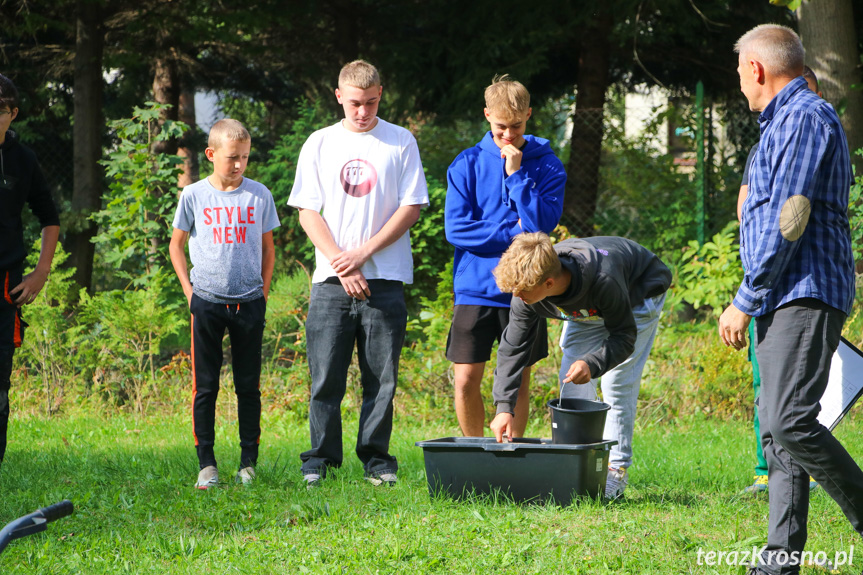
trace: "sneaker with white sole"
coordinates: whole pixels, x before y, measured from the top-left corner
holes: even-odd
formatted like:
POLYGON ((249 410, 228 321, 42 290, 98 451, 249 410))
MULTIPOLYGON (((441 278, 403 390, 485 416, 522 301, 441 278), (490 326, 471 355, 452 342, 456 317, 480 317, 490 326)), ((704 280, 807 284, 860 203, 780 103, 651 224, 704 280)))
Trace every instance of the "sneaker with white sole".
POLYGON ((628 482, 627 468, 615 468, 609 467, 607 477, 605 492, 605 497, 608 499, 619 499, 623 494, 628 482))
POLYGON ((321 474, 313 472, 304 474, 303 478, 307 489, 314 489, 320 487, 323 478, 321 474))
POLYGON ((768 475, 756 475, 752 484, 743 489, 743 493, 753 495, 757 495, 768 491, 768 475))
POLYGON ((205 490, 209 488, 217 485, 219 480, 217 466, 207 466, 200 470, 197 481, 195 485, 197 489, 205 490))
POLYGON ((236 481, 245 485, 248 485, 253 483, 256 477, 255 469, 251 466, 246 466, 248 467, 241 468, 237 473, 235 477, 236 481))
POLYGON ((394 473, 383 473, 379 474, 371 475, 365 477, 365 480, 375 486, 379 486, 383 485, 388 486, 394 486, 397 482, 397 475, 394 473))

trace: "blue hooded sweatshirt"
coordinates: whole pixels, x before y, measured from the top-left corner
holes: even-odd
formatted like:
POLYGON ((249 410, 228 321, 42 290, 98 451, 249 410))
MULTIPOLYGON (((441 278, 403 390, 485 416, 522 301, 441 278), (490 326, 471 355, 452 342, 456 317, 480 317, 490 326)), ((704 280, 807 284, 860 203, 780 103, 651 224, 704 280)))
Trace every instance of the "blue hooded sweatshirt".
POLYGON ((551 232, 557 225, 562 213, 566 175, 562 162, 557 158, 547 140, 525 134, 521 168, 509 177, 505 173, 505 160, 489 131, 477 145, 464 151, 456 157, 447 172, 448 185, 445 210, 445 229, 447 241, 454 246, 454 288, 456 305, 482 305, 496 307, 509 307, 512 295, 498 290, 492 271, 515 235, 524 232, 551 232))

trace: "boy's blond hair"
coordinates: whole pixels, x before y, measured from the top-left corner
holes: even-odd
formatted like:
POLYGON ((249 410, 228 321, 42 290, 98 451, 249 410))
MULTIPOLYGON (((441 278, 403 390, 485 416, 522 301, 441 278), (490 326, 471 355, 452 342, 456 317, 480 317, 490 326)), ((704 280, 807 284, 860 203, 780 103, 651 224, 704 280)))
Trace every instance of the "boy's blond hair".
POLYGON ((504 120, 508 121, 528 112, 530 108, 530 94, 523 84, 510 78, 508 74, 500 76, 495 76, 485 91, 485 99, 486 107, 490 112, 500 115, 504 120))
POLYGON ((217 149, 226 141, 235 141, 246 142, 251 140, 249 132, 239 121, 232 119, 223 119, 216 122, 212 127, 209 133, 208 140, 208 148, 217 149))
POLYGON ((559 257, 555 251, 549 237, 540 231, 536 233, 523 233, 516 236, 511 244, 502 256, 497 266, 493 271, 498 286, 504 293, 517 293, 531 290, 549 278, 559 276, 562 269, 559 257))
POLYGON ((372 87, 381 85, 381 80, 378 70, 371 64, 363 60, 359 59, 345 65, 341 70, 339 75, 338 84, 340 89, 349 86, 365 90, 372 87))

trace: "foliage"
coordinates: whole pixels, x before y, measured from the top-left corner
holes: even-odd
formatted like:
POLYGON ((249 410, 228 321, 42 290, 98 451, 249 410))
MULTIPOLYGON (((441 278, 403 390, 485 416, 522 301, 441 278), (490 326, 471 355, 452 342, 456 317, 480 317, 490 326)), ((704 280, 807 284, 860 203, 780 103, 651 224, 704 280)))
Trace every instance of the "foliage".
POLYGON ((752 415, 752 371, 745 352, 736 352, 722 345, 716 332, 716 324, 714 320, 697 323, 675 323, 662 326, 658 333, 643 375, 639 399, 639 417, 669 421, 678 417, 699 414, 724 420, 735 417, 749 419, 752 415))
POLYGON ((310 382, 306 357, 305 327, 311 288, 311 278, 307 269, 299 265, 293 268, 291 273, 277 274, 273 279, 267 304, 267 320, 263 337, 262 380, 266 383, 262 387, 262 396, 281 409, 292 409, 305 412, 310 382))
POLYGON ((426 296, 442 288, 439 284, 441 276, 447 265, 451 265, 453 254, 453 248, 446 240, 444 224, 444 209, 446 194, 446 186, 434 177, 426 174, 430 204, 422 210, 419 219, 410 230, 414 270, 414 283, 406 287, 406 298, 410 310, 416 309, 426 296))
POLYGON ((166 283, 174 278, 165 271, 151 276, 147 288, 105 291, 91 297, 82 289, 78 308, 81 322, 89 326, 89 337, 85 345, 90 348, 97 360, 94 376, 94 392, 102 395, 116 405, 131 405, 139 413, 145 413, 148 396, 158 385, 161 374, 158 362, 161 343, 169 336, 178 332, 187 321, 178 304, 167 304, 164 292, 166 283))
POLYGON ((626 137, 622 125, 612 122, 607 125, 603 160, 601 164, 601 179, 603 186, 600 191, 595 222, 599 235, 616 235, 635 239, 662 257, 668 263, 672 263, 678 258, 679 250, 695 233, 695 194, 691 176, 676 168, 674 156, 670 153, 661 153, 656 144, 664 119, 683 123, 683 117, 673 107, 663 112, 656 112, 637 138, 626 137))
POLYGON ((106 264, 117 276, 136 286, 146 286, 161 273, 163 262, 168 261, 167 249, 170 238, 170 219, 176 206, 177 184, 183 160, 179 156, 152 153, 153 143, 180 137, 188 129, 184 123, 166 120, 156 134, 160 113, 165 106, 147 101, 147 108, 135 108, 131 118, 109 122, 109 128, 117 139, 116 146, 101 163, 111 181, 105 200, 105 208, 90 217, 100 225, 100 231, 93 240, 99 246, 106 264))
POLYGON ((672 309, 682 301, 689 303, 697 310, 704 307, 708 308, 714 317, 718 317, 733 298, 743 278, 743 272, 739 256, 739 248, 736 242, 738 225, 737 221, 730 221, 722 231, 714 235, 712 240, 699 247, 697 241, 690 241, 688 247, 684 249, 682 260, 677 267, 677 275, 671 300, 672 309))
MULTIPOLYGON (((849 208, 848 213, 851 231, 852 247, 852 251, 856 261, 863 260, 863 175, 855 174, 854 181, 849 192, 849 208)), ((863 156, 863 149, 856 151, 857 155, 863 156)))
POLYGON ((279 139, 266 161, 250 162, 247 172, 248 177, 259 181, 271 190, 276 205, 281 211, 281 226, 274 231, 274 241, 280 252, 288 256, 276 258, 277 271, 285 273, 296 262, 309 266, 314 266, 314 246, 300 226, 294 209, 286 206, 292 189, 302 146, 312 133, 334 123, 335 119, 331 111, 325 108, 320 101, 314 103, 307 100, 297 100, 296 107, 299 111, 298 116, 291 125, 289 130, 279 139))
MULTIPOLYGON (((70 298, 77 289, 73 279, 75 269, 62 266, 69 256, 59 243, 54 256, 48 280, 36 300, 25 308, 26 319, 31 327, 26 332, 22 347, 16 355, 17 362, 35 368, 43 385, 45 413, 50 414, 58 410, 64 398, 67 385, 73 382, 80 358, 75 353, 78 344, 82 337, 83 328, 73 322, 73 312, 70 298)), ((37 240, 30 251, 28 266, 34 268, 38 260, 42 241, 37 240)))

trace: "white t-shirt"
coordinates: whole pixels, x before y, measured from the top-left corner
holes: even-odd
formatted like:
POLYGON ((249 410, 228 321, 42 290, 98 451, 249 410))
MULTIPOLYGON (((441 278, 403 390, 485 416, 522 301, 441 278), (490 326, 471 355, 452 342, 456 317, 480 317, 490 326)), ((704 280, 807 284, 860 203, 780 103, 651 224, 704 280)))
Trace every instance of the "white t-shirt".
MULTIPOLYGON (((410 131, 379 119, 370 131, 358 133, 345 129, 341 122, 313 133, 304 144, 299 158, 297 172, 288 205, 320 212, 338 246, 343 250, 350 250, 362 245, 379 232, 400 206, 429 204, 427 187, 416 141, 410 131)), ((360 268, 366 279, 384 279, 413 283, 413 268, 409 232, 375 254, 360 268)), ((316 267, 312 281, 319 282, 337 275, 322 252, 316 248, 316 267)))
POLYGON ((262 261, 262 235, 279 226, 279 220, 271 193, 266 187, 246 177, 235 191, 219 191, 205 178, 184 188, 181 194, 172 227, 191 233, 189 239, 189 254, 193 266, 190 275, 194 293, 203 299, 216 303, 251 301, 263 296, 262 261))

